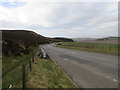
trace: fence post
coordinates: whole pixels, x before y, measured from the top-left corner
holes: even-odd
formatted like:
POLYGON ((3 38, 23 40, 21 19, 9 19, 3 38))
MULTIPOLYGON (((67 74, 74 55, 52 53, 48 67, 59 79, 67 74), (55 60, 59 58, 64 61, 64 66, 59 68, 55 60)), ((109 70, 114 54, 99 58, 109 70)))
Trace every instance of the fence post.
POLYGON ((34 54, 34 62, 35 60, 35 52, 34 54))
POLYGON ((111 46, 109 46, 109 50, 111 51, 111 46))
POLYGON ((22 89, 24 90, 26 86, 25 84, 26 80, 25 69, 25 65, 22 65, 22 89))
POLYGON ((31 72, 32 67, 31 69, 31 58, 29 61, 29 66, 31 72))
POLYGON ((34 54, 32 57, 32 61, 34 64, 34 54))
POLYGON ((34 51, 33 49, 32 56, 32 61, 34 64, 34 51))

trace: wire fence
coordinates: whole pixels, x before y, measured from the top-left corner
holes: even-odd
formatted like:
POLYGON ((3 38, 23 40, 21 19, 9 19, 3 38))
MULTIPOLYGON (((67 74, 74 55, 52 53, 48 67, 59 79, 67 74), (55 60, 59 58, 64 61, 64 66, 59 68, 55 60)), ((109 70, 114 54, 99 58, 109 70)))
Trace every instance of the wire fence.
POLYGON ((24 88, 22 89, 26 88, 26 80, 28 77, 28 72, 31 72, 32 70, 32 63, 34 63, 34 61, 36 58, 37 53, 38 49, 38 47, 36 48, 35 49, 32 54, 32 56, 30 56, 30 58, 24 62, 23 63, 17 64, 14 66, 13 66, 4 73, 2 75, 2 87, 4 90, 8 90, 10 88, 24 88))

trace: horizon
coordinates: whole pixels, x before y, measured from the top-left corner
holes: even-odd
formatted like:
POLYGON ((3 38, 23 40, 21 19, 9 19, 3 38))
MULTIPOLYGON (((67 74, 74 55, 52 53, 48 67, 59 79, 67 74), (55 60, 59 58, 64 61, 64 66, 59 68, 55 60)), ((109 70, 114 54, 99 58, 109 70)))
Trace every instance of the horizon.
MULTIPOLYGON (((120 38, 119 36, 113 36, 101 37, 90 37, 92 38, 86 37, 77 37, 73 38, 67 37, 61 37, 57 36, 55 37, 48 37, 49 38, 64 38, 77 39, 95 39, 106 38, 115 37, 120 38)), ((14 30, 16 29, 12 30, 10 29, 5 31, 30 31, 34 32, 34 31, 30 30, 21 30, 23 29, 19 30, 18 29, 14 30)), ((40 35, 42 34, 40 34, 35 32, 35 33, 39 35, 40 35)), ((0 30, 1 31, 6 29, 4 29, 0 30)), ((46 36, 42 35, 43 36, 46 37, 48 36, 46 36)))
POLYGON ((46 37, 58 37, 77 38, 100 38, 105 37, 114 36, 118 37, 118 12, 118 3, 116 2, 70 2, 41 2, 37 3, 33 1, 35 3, 24 1, 25 2, 21 1, 15 2, 15 0, 12 0, 12 2, 0 2, 0 17, 1 15, 0 22, 0 29, 5 30, 26 30, 33 31, 37 33, 46 37))

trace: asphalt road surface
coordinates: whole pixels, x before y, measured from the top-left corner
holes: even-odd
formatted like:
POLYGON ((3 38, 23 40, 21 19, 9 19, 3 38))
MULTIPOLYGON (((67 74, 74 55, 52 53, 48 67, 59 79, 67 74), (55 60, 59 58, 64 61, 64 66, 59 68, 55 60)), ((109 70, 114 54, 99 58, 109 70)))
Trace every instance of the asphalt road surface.
POLYGON ((61 48, 55 47, 54 43, 49 45, 45 45, 41 46, 47 53, 57 64, 61 66, 61 67, 70 77, 79 87, 84 88, 118 88, 118 56, 110 55, 101 54, 92 52, 89 52, 77 50, 73 50, 61 48))

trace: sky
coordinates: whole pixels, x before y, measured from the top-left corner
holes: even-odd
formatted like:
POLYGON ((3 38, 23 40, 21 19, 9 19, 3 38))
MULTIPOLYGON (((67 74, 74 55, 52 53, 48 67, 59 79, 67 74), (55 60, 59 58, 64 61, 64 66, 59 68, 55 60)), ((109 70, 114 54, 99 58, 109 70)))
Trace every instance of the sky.
POLYGON ((94 0, 95 1, 89 2, 85 2, 79 1, 81 2, 75 1, 62 1, 54 2, 56 1, 48 2, 50 1, 42 2, 37 2, 33 0, 28 1, 26 0, 22 1, 16 0, 8 0, 6 1, 0 0, 0 29, 5 30, 5 29, 10 30, 14 29, 15 30, 19 29, 20 30, 30 30, 47 37, 59 37, 78 38, 96 38, 112 36, 118 36, 118 2, 98 2, 94 0))

